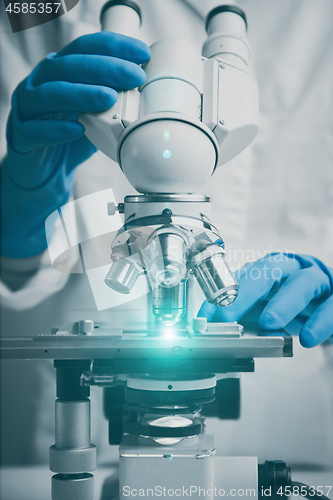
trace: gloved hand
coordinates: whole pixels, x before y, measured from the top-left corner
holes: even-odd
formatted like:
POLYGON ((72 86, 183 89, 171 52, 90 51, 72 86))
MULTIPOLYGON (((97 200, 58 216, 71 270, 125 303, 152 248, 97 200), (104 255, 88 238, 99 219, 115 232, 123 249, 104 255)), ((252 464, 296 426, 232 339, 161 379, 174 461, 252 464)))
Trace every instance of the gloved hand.
POLYGON ((252 264, 247 264, 235 274, 239 287, 238 297, 231 306, 223 308, 204 302, 198 314, 201 317, 207 317, 208 321, 222 322, 227 321, 257 321, 261 330, 277 330, 285 327, 296 317, 302 323, 299 335, 301 345, 308 348, 317 346, 333 335, 333 269, 328 268, 319 260, 311 256, 278 253, 268 255, 264 258, 252 264))
POLYGON ((144 83, 146 76, 140 65, 150 59, 150 48, 139 40, 108 32, 101 32, 96 34, 83 36, 75 40, 59 52, 49 54, 16 89, 12 97, 12 107, 7 126, 8 153, 2 166, 3 228, 2 255, 14 258, 24 258, 39 254, 47 248, 44 224, 49 214, 67 202, 70 196, 76 167, 90 157, 97 150, 84 135, 84 126, 78 122, 78 114, 84 112, 100 112, 113 106, 117 100, 117 90, 126 90, 134 88, 144 83))

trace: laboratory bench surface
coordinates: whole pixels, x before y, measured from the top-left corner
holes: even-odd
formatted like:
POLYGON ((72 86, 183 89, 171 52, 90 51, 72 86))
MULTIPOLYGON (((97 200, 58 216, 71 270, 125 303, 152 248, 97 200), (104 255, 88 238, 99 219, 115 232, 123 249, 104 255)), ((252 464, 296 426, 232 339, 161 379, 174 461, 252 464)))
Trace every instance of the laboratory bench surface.
MULTIPOLYGON (((28 467, 4 467, 1 471, 1 493, 0 498, 3 500, 50 500, 50 481, 52 474, 45 466, 32 466, 28 467)), ((330 500, 333 500, 333 470, 326 471, 297 470, 293 469, 292 477, 294 481, 303 482, 311 486, 319 487, 332 486, 329 496, 330 500)), ((100 467, 94 472, 95 480, 95 500, 102 500, 102 491, 105 480, 111 475, 115 478, 117 473, 117 469, 114 465, 109 467, 100 467)), ((324 489, 325 494, 328 489, 324 489)))

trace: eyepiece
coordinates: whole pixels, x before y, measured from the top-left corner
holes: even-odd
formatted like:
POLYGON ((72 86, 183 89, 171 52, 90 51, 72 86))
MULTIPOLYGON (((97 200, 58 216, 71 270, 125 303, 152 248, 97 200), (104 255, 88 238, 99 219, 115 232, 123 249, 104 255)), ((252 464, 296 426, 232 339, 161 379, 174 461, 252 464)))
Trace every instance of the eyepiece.
POLYGON ((121 34, 126 36, 139 38, 141 22, 141 11, 139 6, 132 0, 111 0, 104 5, 101 12, 100 19, 102 30, 121 34))
POLYGON ((214 8, 210 11, 206 17, 205 24, 206 31, 208 32, 209 25, 212 19, 219 14, 227 12, 236 14, 241 17, 244 21, 247 30, 247 21, 246 16, 243 10, 237 6, 235 5, 222 5, 214 8))
POLYGON ((106 11, 115 6, 123 6, 128 7, 134 10, 138 15, 140 19, 140 24, 142 21, 142 17, 141 10, 138 4, 135 2, 131 0, 111 0, 107 2, 106 2, 102 8, 100 16, 100 21, 103 26, 103 17, 106 12, 106 11))
POLYGON ((250 64, 251 54, 251 50, 246 38, 247 24, 246 16, 242 9, 234 5, 222 5, 213 9, 206 17, 206 29, 208 36, 203 46, 202 55, 207 58, 217 57, 221 57, 224 61, 240 68, 246 67, 250 64))

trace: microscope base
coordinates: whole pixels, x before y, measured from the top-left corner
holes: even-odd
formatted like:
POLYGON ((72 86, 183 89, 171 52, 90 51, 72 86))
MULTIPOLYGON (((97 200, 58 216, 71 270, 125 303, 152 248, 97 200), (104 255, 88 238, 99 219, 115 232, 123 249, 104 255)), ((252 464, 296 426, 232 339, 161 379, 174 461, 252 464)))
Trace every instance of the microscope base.
POLYGON ((256 457, 215 457, 215 444, 213 436, 201 434, 199 436, 181 441, 173 445, 161 446, 151 440, 132 435, 125 435, 119 449, 119 499, 123 500, 129 496, 189 496, 194 499, 204 497, 210 499, 216 497, 233 496, 237 498, 241 496, 250 496, 254 500, 258 500, 258 462, 256 457))
POLYGON ((215 453, 214 437, 203 434, 192 438, 185 439, 173 445, 162 446, 151 440, 132 435, 124 436, 119 449, 119 496, 121 500, 132 494, 132 490, 141 491, 154 496, 164 496, 164 491, 169 497, 172 489, 176 496, 185 496, 184 490, 191 491, 193 496, 193 489, 196 485, 207 491, 214 489, 214 474, 213 457, 215 453))

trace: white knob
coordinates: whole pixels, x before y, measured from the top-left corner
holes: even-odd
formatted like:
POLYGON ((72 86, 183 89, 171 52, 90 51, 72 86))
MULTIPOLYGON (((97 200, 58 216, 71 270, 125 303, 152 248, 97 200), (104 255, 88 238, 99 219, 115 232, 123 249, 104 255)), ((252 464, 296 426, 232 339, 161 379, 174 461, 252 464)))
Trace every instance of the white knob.
POLYGON ((207 318, 203 317, 193 318, 193 332, 197 334, 202 334, 206 333, 207 329, 207 318))
POLYGON ((93 333, 94 329, 94 322, 91 320, 80 320, 79 323, 78 327, 79 333, 88 335, 93 333))
POLYGON ((108 202, 107 205, 107 211, 108 215, 112 216, 115 215, 116 211, 117 211, 117 207, 115 203, 113 202, 108 202))

